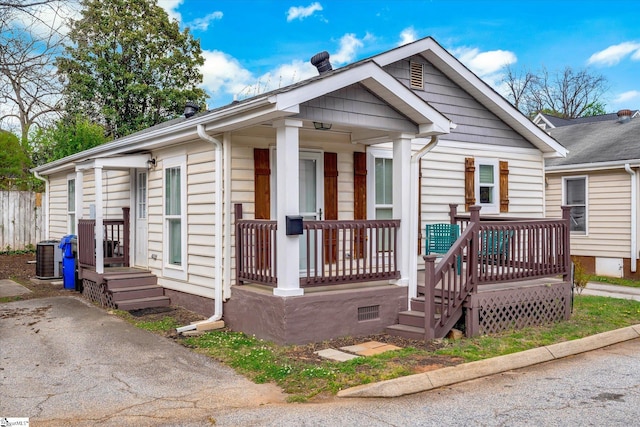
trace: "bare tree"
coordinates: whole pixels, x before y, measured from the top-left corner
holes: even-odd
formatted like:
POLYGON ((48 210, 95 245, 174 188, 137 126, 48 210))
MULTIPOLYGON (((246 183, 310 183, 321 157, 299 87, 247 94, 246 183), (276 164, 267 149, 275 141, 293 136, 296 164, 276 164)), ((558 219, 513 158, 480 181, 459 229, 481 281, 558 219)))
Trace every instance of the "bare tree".
POLYGON ((44 125, 57 116, 61 108, 62 84, 56 75, 55 59, 62 51, 65 31, 64 14, 61 8, 67 3, 60 0, 0 0, 0 78, 0 126, 6 129, 18 130, 22 144, 26 149, 29 133, 34 125, 44 125))
POLYGON ((519 75, 506 67, 504 81, 509 91, 507 96, 519 110, 528 115, 543 111, 550 112, 564 118, 573 118, 580 117, 593 111, 594 106, 604 107, 603 97, 608 88, 606 78, 601 75, 592 73, 586 69, 576 70, 567 66, 560 72, 550 73, 545 67, 536 75, 529 72, 519 75))

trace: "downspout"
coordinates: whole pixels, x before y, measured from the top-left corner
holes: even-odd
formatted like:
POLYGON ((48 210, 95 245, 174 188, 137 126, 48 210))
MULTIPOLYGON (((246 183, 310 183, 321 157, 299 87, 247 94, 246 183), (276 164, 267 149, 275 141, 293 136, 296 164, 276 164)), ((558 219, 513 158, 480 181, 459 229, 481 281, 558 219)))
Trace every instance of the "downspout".
POLYGON ((44 238, 45 240, 49 239, 49 205, 48 201, 49 197, 49 179, 41 176, 37 171, 33 170, 34 176, 45 183, 45 194, 43 203, 44 205, 43 213, 44 219, 44 238))
MULTIPOLYGON (((412 155, 410 160, 411 176, 411 180, 413 200, 418 200, 418 191, 422 191, 418 186, 418 169, 420 160, 438 144, 438 136, 434 135, 429 142, 420 150, 412 155)), ((410 251, 409 272, 409 279, 408 298, 409 304, 413 297, 417 296, 417 278, 418 258, 417 251, 410 251)), ((409 224, 410 230, 418 230, 419 223, 418 206, 412 206, 409 213, 409 224)), ((418 239, 413 239, 414 243, 418 239)))
POLYGON ((197 329, 197 324, 204 323, 214 322, 222 319, 223 311, 223 290, 222 265, 223 259, 222 254, 223 234, 223 224, 222 220, 223 214, 223 196, 224 184, 222 179, 223 175, 223 168, 221 162, 221 155, 223 148, 223 143, 219 140, 207 134, 203 124, 197 124, 197 134, 203 140, 212 143, 215 148, 215 181, 218 186, 216 193, 215 203, 216 207, 215 238, 215 248, 214 255, 216 262, 214 270, 216 279, 218 282, 215 287, 214 314, 207 320, 184 326, 176 329, 179 334, 188 331, 197 329))
POLYGON ((636 267, 638 255, 637 250, 637 223, 638 219, 637 208, 637 181, 636 172, 632 170, 628 162, 625 166, 625 171, 630 175, 631 183, 631 239, 630 262, 630 271, 635 274, 636 270, 636 267))

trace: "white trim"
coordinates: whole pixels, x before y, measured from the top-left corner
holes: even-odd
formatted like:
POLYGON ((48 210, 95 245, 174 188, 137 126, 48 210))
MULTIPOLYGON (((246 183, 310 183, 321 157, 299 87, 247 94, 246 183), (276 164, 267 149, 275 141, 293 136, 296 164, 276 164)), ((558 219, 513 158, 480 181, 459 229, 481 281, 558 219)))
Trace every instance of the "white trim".
POLYGON ((562 176, 561 185, 561 204, 564 206, 571 206, 566 201, 566 181, 570 179, 572 180, 577 179, 584 179, 585 181, 584 192, 585 190, 585 201, 584 205, 585 211, 585 219, 584 223, 585 228, 584 232, 580 231, 571 231, 571 235, 585 236, 589 236, 589 220, 588 208, 589 206, 589 193, 588 189, 589 179, 588 175, 577 175, 573 176, 562 176))
POLYGON ((550 172, 583 172, 604 170, 621 168, 624 169, 627 164, 631 167, 640 167, 640 159, 632 159, 628 160, 622 160, 605 162, 591 163, 586 163, 569 165, 551 166, 545 167, 545 171, 550 172))
POLYGON ((187 206, 187 170, 186 155, 180 155, 175 157, 164 159, 162 163, 162 193, 163 201, 162 205, 163 225, 163 263, 162 272, 163 276, 179 280, 187 280, 188 260, 187 252, 188 242, 187 227, 188 229, 187 206), (180 206, 181 236, 181 265, 176 265, 168 263, 169 255, 169 240, 168 219, 166 213, 166 169, 180 167, 180 206))

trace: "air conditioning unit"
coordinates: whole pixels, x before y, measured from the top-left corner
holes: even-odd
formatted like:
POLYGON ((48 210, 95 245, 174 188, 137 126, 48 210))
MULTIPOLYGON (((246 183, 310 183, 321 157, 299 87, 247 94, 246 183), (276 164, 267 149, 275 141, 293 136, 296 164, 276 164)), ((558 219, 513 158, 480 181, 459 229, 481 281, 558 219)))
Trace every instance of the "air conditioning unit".
POLYGON ((36 277, 40 279, 45 279, 58 278, 62 277, 62 249, 59 248, 59 241, 54 240, 45 241, 39 242, 36 247, 36 277))

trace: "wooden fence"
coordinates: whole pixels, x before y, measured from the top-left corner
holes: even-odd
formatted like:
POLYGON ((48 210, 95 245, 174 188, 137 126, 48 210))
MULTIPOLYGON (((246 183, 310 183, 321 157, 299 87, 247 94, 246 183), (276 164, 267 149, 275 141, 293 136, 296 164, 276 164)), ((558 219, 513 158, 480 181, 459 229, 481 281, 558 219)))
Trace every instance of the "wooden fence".
POLYGON ((10 191, 0 190, 0 251, 34 249, 38 243, 44 239, 44 220, 42 202, 42 194, 25 191, 10 191))

